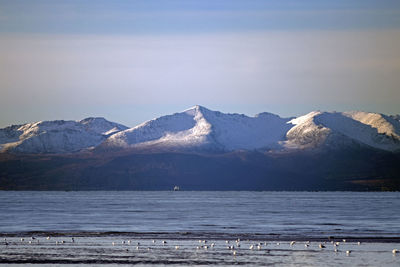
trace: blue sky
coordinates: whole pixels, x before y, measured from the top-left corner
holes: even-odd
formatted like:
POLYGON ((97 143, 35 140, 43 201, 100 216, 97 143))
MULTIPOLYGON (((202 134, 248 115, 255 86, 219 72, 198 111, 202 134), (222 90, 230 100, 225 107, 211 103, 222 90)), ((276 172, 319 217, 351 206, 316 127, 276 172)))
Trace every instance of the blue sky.
POLYGON ((236 112, 251 115, 265 111, 276 113, 282 116, 297 116, 313 110, 364 110, 391 114, 400 112, 400 1, 209 1, 0 1, 0 127, 15 123, 54 119, 79 119, 89 116, 100 116, 132 126, 161 115, 176 112, 197 104, 226 112, 236 112))

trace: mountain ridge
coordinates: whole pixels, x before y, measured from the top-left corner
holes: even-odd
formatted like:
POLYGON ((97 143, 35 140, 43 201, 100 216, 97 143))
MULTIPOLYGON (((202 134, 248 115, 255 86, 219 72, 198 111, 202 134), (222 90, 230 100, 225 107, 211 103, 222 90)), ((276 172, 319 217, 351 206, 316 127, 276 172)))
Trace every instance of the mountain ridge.
POLYGON ((309 149, 323 149, 327 147, 341 149, 346 146, 359 145, 387 151, 400 151, 400 122, 397 117, 376 113, 358 111, 342 112, 334 112, 314 111, 299 117, 282 118, 275 114, 264 112, 251 116, 242 114, 213 111, 202 106, 197 105, 186 110, 146 121, 132 128, 98 117, 91 117, 78 121, 66 121, 62 120, 46 121, 9 126, 0 130, 0 151, 15 153, 75 153, 90 150, 97 152, 116 150, 148 149, 154 151, 199 151, 204 153, 225 152, 238 150, 281 151, 291 151, 309 149))
POLYGON ((377 191, 400 190, 400 122, 394 117, 378 113, 358 112, 332 112, 314 111, 299 117, 283 118, 271 113, 261 113, 252 117, 241 114, 227 114, 197 106, 179 112, 150 120, 131 128, 100 118, 91 117, 78 121, 50 121, 10 126, 0 130, 0 186, 0 190, 171 190, 177 184, 184 190, 335 190, 377 191))

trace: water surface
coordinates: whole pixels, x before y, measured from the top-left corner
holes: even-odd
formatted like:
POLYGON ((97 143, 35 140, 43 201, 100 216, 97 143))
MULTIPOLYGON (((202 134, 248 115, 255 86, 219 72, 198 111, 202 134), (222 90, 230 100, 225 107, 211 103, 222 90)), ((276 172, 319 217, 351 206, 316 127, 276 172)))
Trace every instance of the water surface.
POLYGON ((400 233, 400 192, 249 192, 149 191, 98 191, 76 192, 0 191, 0 232, 5 233, 34 231, 75 232, 86 231, 105 232, 109 231, 146 233, 159 232, 169 233, 182 232, 237 234, 269 234, 295 237, 300 236, 314 237, 339 236, 378 237, 398 237, 400 233))

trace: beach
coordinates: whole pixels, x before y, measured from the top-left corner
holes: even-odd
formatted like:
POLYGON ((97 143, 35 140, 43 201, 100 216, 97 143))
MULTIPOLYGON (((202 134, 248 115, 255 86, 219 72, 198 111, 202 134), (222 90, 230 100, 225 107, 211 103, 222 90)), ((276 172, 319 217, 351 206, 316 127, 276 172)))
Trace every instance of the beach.
POLYGON ((94 266, 99 264, 106 265, 192 265, 241 265, 264 266, 272 265, 301 266, 333 266, 400 266, 400 254, 393 253, 393 249, 400 249, 400 239, 357 239, 353 238, 349 240, 333 238, 306 240, 268 240, 264 237, 257 240, 255 236, 243 235, 234 236, 214 234, 214 240, 210 235, 201 236, 208 239, 201 239, 198 234, 182 233, 79 233, 73 235, 65 233, 51 233, 55 235, 50 237, 49 233, 26 233, 3 235, 0 253, 0 263, 23 265, 38 264, 42 266, 47 264, 66 265, 87 265, 94 266))

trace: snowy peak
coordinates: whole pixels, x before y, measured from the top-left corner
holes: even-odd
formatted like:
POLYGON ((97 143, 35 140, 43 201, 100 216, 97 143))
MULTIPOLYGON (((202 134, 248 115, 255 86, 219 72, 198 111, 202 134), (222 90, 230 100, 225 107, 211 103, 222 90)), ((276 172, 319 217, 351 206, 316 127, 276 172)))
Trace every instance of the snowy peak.
POLYGON ((292 127, 286 123, 289 119, 283 119, 276 115, 266 113, 260 114, 255 117, 250 117, 240 114, 226 114, 216 111, 210 110, 201 106, 195 106, 182 112, 165 116, 149 121, 130 129, 121 132, 110 137, 103 145, 109 147, 140 147, 154 145, 163 147, 194 148, 229 151, 242 149, 249 150, 265 148, 270 148, 279 146, 278 142, 284 140, 286 132, 292 127))
POLYGON ((42 121, 7 127, 0 130, 0 150, 21 153, 63 153, 74 152, 91 147, 96 146, 106 139, 110 132, 120 131, 120 129, 128 129, 125 126, 110 122, 102 118, 89 118, 81 121, 67 121, 63 120, 47 121, 42 121))
POLYGON ((161 144, 164 146, 178 145, 183 146, 190 144, 195 144, 198 142, 204 142, 204 137, 208 132, 208 126, 204 119, 199 106, 197 106, 182 112, 164 116, 145 122, 139 125, 116 134, 107 139, 103 146, 110 147, 120 147, 125 148, 138 146, 155 145, 161 144))
POLYGON ((356 111, 346 112, 332 112, 314 111, 296 118, 282 118, 275 114, 264 112, 251 117, 241 114, 233 114, 214 111, 198 105, 183 111, 153 119, 131 128, 107 120, 99 117, 92 117, 77 121, 42 121, 20 125, 15 125, 0 129, 0 152, 4 151, 23 153, 69 153, 94 148, 118 150, 123 149, 142 149, 181 151, 217 151, 222 152, 240 150, 279 151, 286 151, 321 148, 349 148, 353 146, 362 146, 389 151, 400 151, 400 122, 396 116, 387 116, 382 114, 356 111))
POLYGON ((104 135, 109 136, 120 131, 128 129, 129 128, 125 126, 117 123, 111 122, 101 117, 89 117, 78 122, 83 125, 87 131, 91 131, 100 134, 104 135))
POLYGON ((400 123, 389 117, 381 114, 356 111, 348 112, 323 112, 316 111, 289 121, 296 126, 288 131, 285 146, 288 148, 314 148, 324 144, 330 146, 348 145, 353 142, 384 150, 393 151, 400 149, 400 123))

